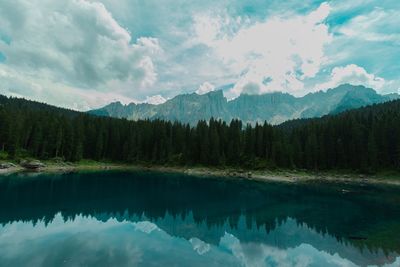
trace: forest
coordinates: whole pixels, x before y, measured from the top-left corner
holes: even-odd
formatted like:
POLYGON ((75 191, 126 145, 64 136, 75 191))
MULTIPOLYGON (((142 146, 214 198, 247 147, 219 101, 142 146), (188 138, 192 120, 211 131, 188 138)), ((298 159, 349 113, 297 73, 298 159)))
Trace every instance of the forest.
POLYGON ((244 125, 240 120, 233 120, 229 123, 219 120, 201 121, 194 127, 177 122, 158 120, 147 120, 133 121, 95 116, 22 99, 0 96, 0 160, 32 158, 44 160, 58 158, 66 161, 75 162, 85 159, 140 164, 146 164, 216 166, 226 166, 257 169, 270 168, 321 170, 353 170, 363 172, 374 172, 380 170, 400 170, 400 101, 393 101, 314 119, 297 120, 274 126, 267 124, 244 125))

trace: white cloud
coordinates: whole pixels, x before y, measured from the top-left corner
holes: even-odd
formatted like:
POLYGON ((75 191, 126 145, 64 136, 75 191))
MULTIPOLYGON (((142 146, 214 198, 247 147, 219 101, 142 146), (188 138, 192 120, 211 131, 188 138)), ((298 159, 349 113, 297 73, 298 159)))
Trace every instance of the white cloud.
MULTIPOLYGON (((9 42, 0 39, 0 50, 6 57, 6 64, 0 64, 3 73, 12 71, 19 74, 20 78, 27 77, 32 82, 36 83, 35 88, 23 88, 17 83, 12 85, 0 80, 0 87, 2 91, 20 90, 23 95, 32 95, 48 102, 48 95, 54 94, 56 89, 46 86, 51 83, 59 87, 76 89, 69 92, 72 94, 78 92, 77 98, 94 90, 98 92, 110 92, 105 94, 123 95, 132 97, 136 90, 142 90, 155 83, 157 77, 152 58, 162 52, 157 39, 142 37, 135 42, 131 41, 131 33, 120 25, 101 3, 82 0, 55 1, 49 0, 5 0, 0 2, 0 32, 8 38, 9 42), (37 95, 29 90, 47 91, 37 95)), ((71 106, 69 102, 65 105, 71 106)))
POLYGON ((324 83, 317 85, 315 89, 320 90, 331 88, 334 88, 342 84, 362 85, 366 87, 373 88, 377 90, 381 90, 386 83, 384 79, 373 74, 368 73, 365 69, 361 67, 354 64, 352 64, 342 67, 336 67, 332 70, 331 75, 328 81, 324 83))
POLYGON ((65 85, 61 83, 54 82, 48 79, 42 78, 26 73, 21 73, 5 66, 0 66, 0 93, 8 96, 23 97, 32 100, 43 101, 62 107, 85 111, 91 109, 103 106, 111 102, 120 101, 124 103, 137 102, 137 100, 112 91, 107 92, 103 92, 91 89, 82 89, 65 85))
POLYGON ((229 66, 231 71, 239 77, 235 87, 226 95, 230 98, 236 97, 250 86, 252 93, 261 93, 280 90, 292 92, 302 90, 304 86, 303 79, 314 77, 319 71, 321 65, 327 60, 324 56, 324 46, 330 42, 332 38, 324 21, 329 14, 330 6, 326 3, 322 3, 318 9, 304 16, 294 15, 290 17, 276 16, 269 18, 265 21, 252 24, 245 20, 235 19, 228 17, 211 15, 199 16, 195 18, 195 30, 198 42, 212 48, 213 52, 225 64, 229 66))
POLYGON ((400 32, 398 28, 400 21, 397 10, 385 10, 377 8, 368 13, 360 15, 353 18, 347 23, 339 28, 337 31, 347 37, 359 39, 366 41, 375 42, 384 42, 388 41, 396 43, 400 43, 400 32))
POLYGON ((205 82, 199 86, 198 90, 196 90, 196 92, 198 95, 202 95, 210 92, 215 90, 215 86, 212 84, 208 82, 205 82))
POLYGON ((272 91, 285 91, 298 95, 306 93, 326 76, 321 70, 354 63, 374 72, 387 80, 382 92, 398 91, 398 44, 400 43, 398 5, 396 1, 357 0, 351 1, 330 0, 319 6, 309 3, 273 0, 267 5, 261 1, 244 2, 239 0, 217 2, 209 0, 203 1, 165 0, 161 6, 158 0, 146 0, 146 4, 140 4, 136 1, 126 0, 115 1, 111 0, 0 0, 0 52, 6 56, 5 63, 0 58, 0 72, 10 73, 10 69, 20 77, 14 83, 9 79, 0 81, 0 93, 13 93, 63 106, 74 107, 96 107, 114 98, 124 101, 146 102, 146 97, 159 94, 166 98, 196 90, 200 84, 210 80, 216 87, 234 84, 234 88, 226 93, 227 98, 233 98, 242 93, 257 94, 272 91), (388 87, 390 80, 396 81, 388 87))

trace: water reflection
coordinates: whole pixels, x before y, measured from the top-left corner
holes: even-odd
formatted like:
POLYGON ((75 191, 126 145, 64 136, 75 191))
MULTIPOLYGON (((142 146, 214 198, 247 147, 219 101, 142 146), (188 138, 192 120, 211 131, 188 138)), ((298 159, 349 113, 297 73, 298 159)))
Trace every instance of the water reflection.
POLYGON ((0 259, 7 266, 75 266, 80 264, 94 266, 178 265, 183 266, 244 266, 366 266, 371 265, 400 266, 400 259, 396 259, 400 249, 399 231, 400 225, 399 190, 395 188, 342 185, 294 185, 213 179, 200 179, 173 174, 115 172, 59 175, 40 175, 36 177, 19 176, 3 177, 0 181, 0 259))

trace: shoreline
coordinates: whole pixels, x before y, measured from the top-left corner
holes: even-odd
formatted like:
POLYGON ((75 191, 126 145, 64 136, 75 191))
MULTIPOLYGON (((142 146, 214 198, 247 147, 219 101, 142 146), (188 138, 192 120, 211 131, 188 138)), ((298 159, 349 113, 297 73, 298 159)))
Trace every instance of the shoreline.
POLYGON ((132 171, 150 171, 176 173, 180 173, 192 176, 205 177, 217 177, 237 179, 243 179, 268 182, 283 182, 290 183, 313 182, 342 183, 371 184, 379 184, 400 186, 400 175, 396 177, 391 176, 390 178, 383 174, 367 175, 339 173, 320 172, 316 173, 304 171, 300 172, 295 170, 248 170, 232 168, 192 167, 166 166, 152 165, 154 166, 105 163, 97 162, 93 164, 71 164, 71 165, 55 163, 47 163, 46 167, 41 168, 37 170, 28 170, 20 166, 12 167, 5 169, 0 169, 0 177, 6 175, 21 172, 53 173, 66 172, 93 171, 121 170, 132 171))

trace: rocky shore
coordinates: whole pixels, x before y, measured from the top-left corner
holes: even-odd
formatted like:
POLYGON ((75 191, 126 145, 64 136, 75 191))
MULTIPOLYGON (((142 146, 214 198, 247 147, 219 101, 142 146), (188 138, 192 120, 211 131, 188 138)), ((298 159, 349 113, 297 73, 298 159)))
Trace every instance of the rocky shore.
POLYGON ((348 174, 321 172, 317 173, 309 172, 301 172, 294 170, 286 170, 282 171, 270 170, 247 170, 231 168, 184 167, 168 166, 148 166, 121 164, 95 162, 74 164, 62 162, 56 162, 45 163, 38 161, 33 161, 29 162, 22 162, 19 164, 8 162, 0 163, 0 175, 4 175, 22 171, 51 172, 91 171, 117 170, 136 171, 150 171, 176 173, 182 173, 193 176, 206 177, 220 177, 230 179, 243 179, 265 181, 295 183, 316 181, 323 182, 351 183, 374 184, 383 184, 400 186, 400 176, 393 175, 389 177, 380 174, 372 175, 348 174))

